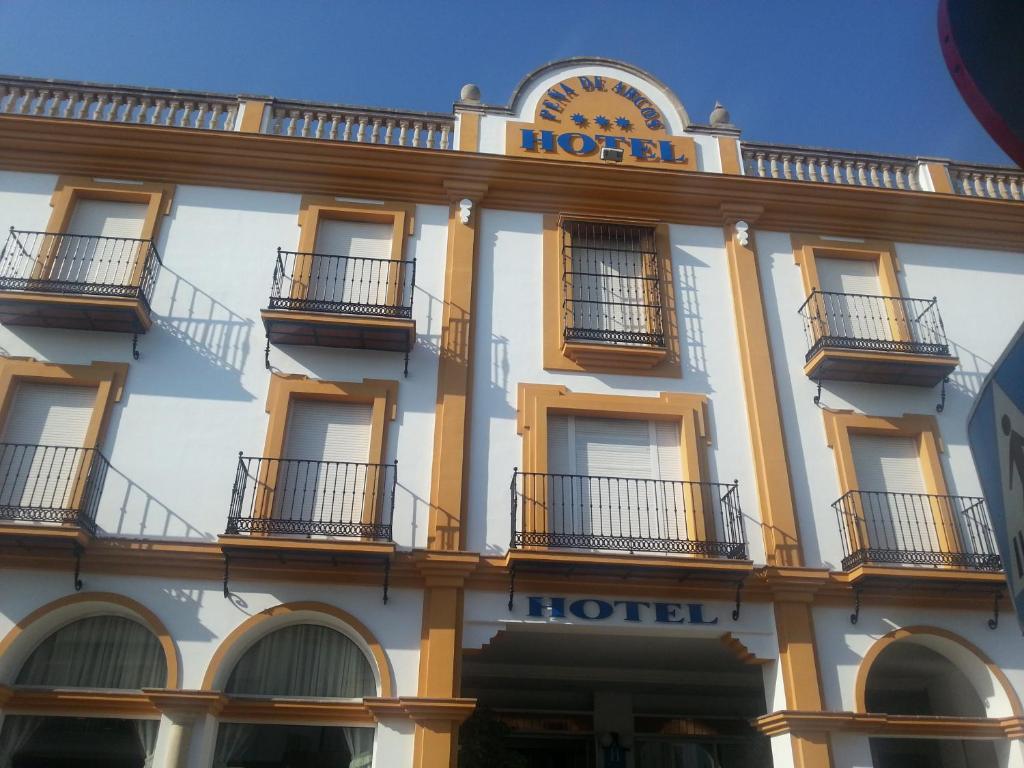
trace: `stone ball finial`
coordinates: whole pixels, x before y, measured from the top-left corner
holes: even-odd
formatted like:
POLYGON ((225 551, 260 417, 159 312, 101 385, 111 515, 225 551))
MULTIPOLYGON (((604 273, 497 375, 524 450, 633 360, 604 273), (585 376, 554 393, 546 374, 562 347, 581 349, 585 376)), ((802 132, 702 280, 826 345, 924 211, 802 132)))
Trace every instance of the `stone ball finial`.
POLYGON ((715 106, 710 114, 709 121, 711 126, 731 125, 731 119, 728 110, 717 100, 715 106))
POLYGON ((473 83, 468 83, 463 85, 460 92, 460 100, 466 102, 480 103, 481 95, 479 86, 473 83))

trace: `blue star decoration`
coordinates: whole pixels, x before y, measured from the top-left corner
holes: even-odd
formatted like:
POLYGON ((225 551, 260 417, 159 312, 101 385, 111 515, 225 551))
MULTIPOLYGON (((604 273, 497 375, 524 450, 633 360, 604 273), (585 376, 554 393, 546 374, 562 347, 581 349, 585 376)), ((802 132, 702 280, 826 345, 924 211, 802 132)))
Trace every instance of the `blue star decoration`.
POLYGON ((607 129, 611 124, 610 120, 606 117, 602 115, 599 115, 594 118, 595 122, 599 127, 603 129, 607 129))
POLYGON ((578 126, 583 127, 588 123, 587 118, 583 114, 579 113, 574 113, 571 117, 572 121, 578 126))
POLYGON ((627 118, 623 117, 618 117, 615 121, 616 125, 623 131, 628 131, 631 127, 631 122, 627 118))

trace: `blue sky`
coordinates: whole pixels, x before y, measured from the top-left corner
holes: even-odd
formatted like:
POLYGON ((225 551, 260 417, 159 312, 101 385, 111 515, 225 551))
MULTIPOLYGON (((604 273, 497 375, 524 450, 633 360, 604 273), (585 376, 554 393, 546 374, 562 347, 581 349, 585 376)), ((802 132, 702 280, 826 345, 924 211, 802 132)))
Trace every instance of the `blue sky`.
POLYGON ((936 32, 936 0, 637 0, 601 1, 325 0, 0 0, 0 73, 264 95, 397 108, 449 111, 463 82, 478 82, 486 102, 504 104, 521 77, 547 61, 584 54, 623 59, 648 70, 675 90, 693 119, 704 123, 716 99, 721 99, 749 140, 1010 164, 961 101, 942 60, 936 32))

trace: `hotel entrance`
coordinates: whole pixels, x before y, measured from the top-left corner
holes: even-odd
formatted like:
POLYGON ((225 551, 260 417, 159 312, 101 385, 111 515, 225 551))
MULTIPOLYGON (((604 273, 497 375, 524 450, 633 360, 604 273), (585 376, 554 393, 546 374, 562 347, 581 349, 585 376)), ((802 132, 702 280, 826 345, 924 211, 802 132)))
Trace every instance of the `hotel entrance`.
POLYGON ((568 631, 561 627, 503 629, 482 649, 465 653, 463 660, 463 695, 478 699, 478 713, 462 727, 459 768, 496 767, 517 768, 771 768, 770 742, 751 727, 750 720, 766 712, 762 667, 741 660, 719 638, 685 637, 568 631))

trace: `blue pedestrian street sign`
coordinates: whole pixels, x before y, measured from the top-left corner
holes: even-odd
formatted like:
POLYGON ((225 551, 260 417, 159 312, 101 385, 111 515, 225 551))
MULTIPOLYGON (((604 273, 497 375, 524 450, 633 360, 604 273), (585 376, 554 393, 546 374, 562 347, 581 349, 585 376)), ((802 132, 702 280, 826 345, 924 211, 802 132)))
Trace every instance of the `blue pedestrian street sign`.
POLYGON ((990 515, 997 544, 1007 576, 1010 592, 1022 630, 1024 630, 1024 324, 985 380, 968 418, 968 440, 990 515))

